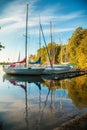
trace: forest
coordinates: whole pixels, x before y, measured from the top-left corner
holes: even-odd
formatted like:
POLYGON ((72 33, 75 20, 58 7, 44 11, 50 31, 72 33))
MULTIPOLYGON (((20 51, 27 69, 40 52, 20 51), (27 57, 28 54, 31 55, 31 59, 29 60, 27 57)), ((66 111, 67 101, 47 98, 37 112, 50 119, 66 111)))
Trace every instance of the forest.
POLYGON ((82 68, 86 68, 87 70, 87 29, 81 28, 83 27, 78 27, 73 33, 71 37, 71 38, 68 39, 67 44, 61 45, 61 43, 55 43, 55 41, 52 41, 52 43, 48 43, 47 46, 45 46, 41 47, 38 51, 37 49, 37 54, 35 55, 30 55, 29 59, 28 59, 29 61, 33 60, 34 61, 38 59, 40 56, 41 58, 41 64, 47 64, 49 61, 49 57, 50 55, 50 60, 52 63, 61 64, 59 63, 69 62, 69 63, 74 65, 76 67, 82 68), (48 50, 48 54, 47 52, 48 50))

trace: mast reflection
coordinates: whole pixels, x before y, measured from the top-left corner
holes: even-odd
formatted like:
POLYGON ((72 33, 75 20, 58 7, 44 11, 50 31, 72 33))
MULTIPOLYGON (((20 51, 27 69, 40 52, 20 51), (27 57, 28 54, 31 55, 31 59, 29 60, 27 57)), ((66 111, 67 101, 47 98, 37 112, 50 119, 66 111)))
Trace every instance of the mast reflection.
POLYGON ((66 79, 56 80, 51 78, 53 77, 39 76, 10 76, 4 75, 3 78, 4 82, 7 82, 8 80, 11 85, 11 87, 16 86, 22 88, 25 93, 25 102, 23 102, 25 105, 24 109, 25 113, 24 112, 25 116, 23 118, 25 122, 26 126, 27 127, 23 130, 33 129, 42 130, 49 128, 47 127, 50 126, 50 128, 55 125, 59 123, 59 124, 66 120, 78 115, 79 111, 78 110, 74 105, 72 100, 69 98, 69 94, 73 95, 72 94, 72 92, 76 89, 72 90, 70 89, 74 87, 70 86, 72 84, 72 80, 75 80, 73 79, 66 79), (70 92, 71 91, 71 94, 70 92))

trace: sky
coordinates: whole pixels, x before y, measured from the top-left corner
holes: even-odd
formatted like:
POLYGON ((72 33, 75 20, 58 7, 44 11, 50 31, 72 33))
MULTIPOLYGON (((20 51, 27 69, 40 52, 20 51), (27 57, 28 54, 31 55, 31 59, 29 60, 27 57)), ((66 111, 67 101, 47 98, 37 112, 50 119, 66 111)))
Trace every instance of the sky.
MULTIPOLYGON (((56 42, 57 44, 60 43, 60 37, 61 39, 61 44, 66 44, 68 40, 72 35, 76 28, 81 27, 86 28, 87 30, 87 0, 0 0, 0 28, 1 26, 0 33, 0 40, 1 44, 5 46, 5 49, 2 49, 2 51, 0 51, 0 62, 9 61, 11 62, 16 61, 18 60, 19 52, 22 60, 25 56, 25 29, 26 23, 26 6, 27 2, 29 4, 28 13, 28 55, 32 54, 36 54, 37 49, 39 49, 39 18, 40 16, 41 24, 43 29, 44 37, 45 35, 46 44, 50 43, 51 40, 50 35, 50 23, 52 23, 52 40, 56 42)), ((46 45, 45 44, 43 41, 43 38, 41 38, 41 47, 46 45)))

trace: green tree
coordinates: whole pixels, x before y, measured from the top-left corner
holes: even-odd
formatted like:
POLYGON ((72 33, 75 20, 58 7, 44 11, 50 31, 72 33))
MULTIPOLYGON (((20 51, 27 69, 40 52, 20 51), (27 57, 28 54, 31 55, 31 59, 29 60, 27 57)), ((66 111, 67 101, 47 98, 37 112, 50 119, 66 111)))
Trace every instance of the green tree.
POLYGON ((62 45, 62 51, 61 50, 61 46, 60 42, 59 44, 54 43, 56 42, 48 43, 47 46, 44 46, 38 50, 37 49, 37 54, 35 55, 30 55, 32 56, 28 59, 34 60, 34 61, 40 57, 41 57, 41 64, 45 64, 45 63, 49 62, 48 54, 47 53, 47 49, 50 57, 51 62, 52 61, 55 61, 56 64, 59 64, 61 61, 61 55, 62 57, 62 62, 69 62, 76 65, 77 66, 83 68, 87 68, 87 29, 83 29, 82 27, 78 27, 73 33, 70 39, 69 39, 67 44, 62 45), (61 53, 61 51, 62 52, 62 56, 61 53))
POLYGON ((76 51, 77 59, 79 66, 79 67, 83 68, 87 68, 87 29, 84 29, 83 32, 82 38, 80 42, 80 44, 76 51))
POLYGON ((78 27, 72 35, 68 42, 68 49, 69 57, 69 61, 75 63, 76 64, 77 63, 76 52, 76 48, 79 46, 81 38, 82 38, 82 27, 79 27, 79 29, 78 27))
MULTIPOLYGON (((0 50, 1 52, 2 48, 5 48, 3 45, 2 46, 0 41, 0 50)), ((1 26, 0 28, 1 30, 1 26)))
POLYGON ((87 68, 87 48, 86 50, 87 46, 87 29, 82 29, 84 28, 80 27, 79 28, 78 27, 72 35, 68 42, 68 54, 69 60, 72 64, 73 63, 78 66, 82 68, 86 68, 85 67, 87 68))
POLYGON ((3 45, 2 46, 0 41, 0 50, 1 52, 2 48, 5 48, 3 45))

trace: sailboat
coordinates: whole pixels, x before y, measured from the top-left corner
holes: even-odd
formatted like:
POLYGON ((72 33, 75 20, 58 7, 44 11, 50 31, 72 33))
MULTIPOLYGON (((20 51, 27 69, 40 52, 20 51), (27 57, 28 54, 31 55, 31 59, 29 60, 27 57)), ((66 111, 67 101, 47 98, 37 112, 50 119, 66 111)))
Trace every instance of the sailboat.
POLYGON ((17 75, 38 75, 42 74, 43 70, 44 72, 44 67, 34 66, 28 67, 27 62, 27 41, 28 27, 28 5, 27 3, 26 12, 26 30, 25 45, 25 57, 22 61, 18 62, 15 62, 13 63, 9 66, 3 66, 3 70, 6 74, 17 75), (23 66, 19 66, 16 64, 22 64, 20 63, 25 63, 25 65, 23 66))
MULTIPOLYGON (((53 53, 52 55, 53 55, 51 60, 50 55, 47 48, 46 47, 47 51, 47 52, 49 60, 50 65, 46 65, 44 70, 43 73, 43 74, 47 75, 51 75, 57 73, 59 74, 60 73, 64 71, 67 71, 71 69, 71 67, 67 65, 60 64, 58 65, 59 64, 54 64, 55 59, 53 58, 55 57, 53 53)), ((52 46, 52 41, 53 43, 52 38, 52 24, 50 21, 50 30, 51 40, 51 44, 52 46)), ((43 33, 42 26, 40 26, 41 28, 42 33, 43 37, 44 38, 45 38, 43 33)), ((40 23, 40 25, 41 25, 41 24, 40 23)), ((45 40, 45 42, 46 42, 46 41, 45 40)), ((46 43, 45 44, 46 46, 46 43)))

